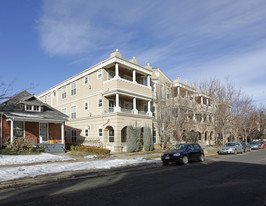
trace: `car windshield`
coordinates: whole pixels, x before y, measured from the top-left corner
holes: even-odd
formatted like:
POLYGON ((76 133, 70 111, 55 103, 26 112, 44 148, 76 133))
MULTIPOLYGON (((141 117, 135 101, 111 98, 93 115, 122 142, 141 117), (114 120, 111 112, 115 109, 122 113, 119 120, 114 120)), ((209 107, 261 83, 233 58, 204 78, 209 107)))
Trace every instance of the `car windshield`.
POLYGON ((224 146, 226 147, 235 146, 237 144, 233 143, 226 143, 224 146))
POLYGON ((183 150, 188 146, 184 144, 178 144, 173 146, 169 149, 172 150, 183 150))

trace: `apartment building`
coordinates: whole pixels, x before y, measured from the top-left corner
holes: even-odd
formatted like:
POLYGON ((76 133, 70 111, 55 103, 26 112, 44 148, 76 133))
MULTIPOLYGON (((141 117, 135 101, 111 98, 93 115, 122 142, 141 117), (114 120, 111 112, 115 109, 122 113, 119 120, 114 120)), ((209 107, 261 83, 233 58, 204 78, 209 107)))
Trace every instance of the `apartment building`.
POLYGON ((126 151, 126 128, 130 125, 135 125, 139 127, 143 127, 147 126, 151 128, 153 119, 151 108, 152 104, 152 97, 151 76, 153 72, 152 67, 148 65, 144 67, 139 65, 135 58, 129 61, 123 58, 120 52, 117 49, 109 58, 64 81, 42 93, 39 96, 42 100, 70 117, 69 121, 67 122, 65 131, 66 143, 87 145, 94 146, 102 146, 115 152, 126 151))
MULTIPOLYGON (((158 122, 158 116, 159 102, 156 100, 165 100, 165 103, 172 101, 179 112, 184 110, 186 114, 186 124, 190 124, 184 132, 194 131, 198 133, 199 137, 199 142, 203 145, 215 144, 214 115, 214 100, 189 85, 187 82, 183 83, 179 78, 172 81, 158 68, 153 68, 148 64, 144 67, 139 65, 135 57, 130 60, 123 59, 120 52, 117 49, 109 58, 56 85, 39 95, 43 101, 70 117, 69 121, 66 124, 65 135, 66 143, 87 145, 90 146, 101 146, 116 152, 127 151, 126 143, 127 139, 126 130, 127 126, 132 125, 140 127, 148 126, 153 130, 154 144, 160 144, 162 140, 160 138, 162 131, 161 126, 158 122)), ((172 130, 162 132, 169 132, 169 142, 173 143, 176 141, 173 128, 172 130)), ((177 116, 175 118, 181 118, 177 116)))

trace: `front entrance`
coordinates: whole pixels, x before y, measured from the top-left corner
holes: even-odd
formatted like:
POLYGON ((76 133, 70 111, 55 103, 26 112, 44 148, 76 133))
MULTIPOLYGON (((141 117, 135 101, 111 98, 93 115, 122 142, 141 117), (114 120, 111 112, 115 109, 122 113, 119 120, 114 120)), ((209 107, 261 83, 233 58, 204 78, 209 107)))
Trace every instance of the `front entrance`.
POLYGON ((40 123, 39 139, 40 143, 48 143, 49 139, 48 134, 48 124, 46 123, 40 123))

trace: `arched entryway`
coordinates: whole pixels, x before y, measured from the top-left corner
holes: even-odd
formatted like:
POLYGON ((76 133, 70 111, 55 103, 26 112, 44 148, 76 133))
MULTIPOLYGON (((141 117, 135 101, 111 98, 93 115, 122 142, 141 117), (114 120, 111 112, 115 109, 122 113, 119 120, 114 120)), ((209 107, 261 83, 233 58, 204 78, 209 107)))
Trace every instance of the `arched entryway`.
POLYGON ((114 135, 114 130, 112 126, 107 126, 105 129, 105 134, 107 134, 109 144, 110 143, 114 143, 114 137, 115 133, 114 135))
POLYGON ((121 141, 122 143, 126 143, 127 141, 127 126, 125 126, 121 131, 121 141))

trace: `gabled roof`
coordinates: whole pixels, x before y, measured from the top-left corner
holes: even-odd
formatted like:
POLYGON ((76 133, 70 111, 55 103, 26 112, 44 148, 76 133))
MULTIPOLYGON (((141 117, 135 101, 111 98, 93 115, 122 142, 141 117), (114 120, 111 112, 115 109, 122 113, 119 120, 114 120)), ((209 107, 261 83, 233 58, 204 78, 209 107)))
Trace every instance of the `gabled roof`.
POLYGON ((43 102, 37 97, 36 96, 31 94, 26 91, 24 91, 15 95, 8 100, 0 104, 0 111, 8 117, 11 118, 23 119, 33 121, 33 120, 38 121, 42 120, 57 121, 67 121, 68 116, 53 108, 47 104, 43 102), (25 105, 37 106, 41 106, 42 107, 42 111, 38 112, 30 111, 25 111, 25 105))

